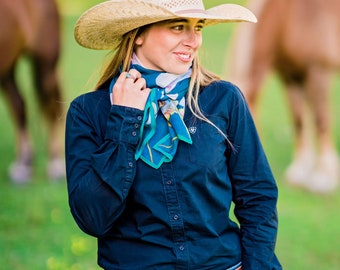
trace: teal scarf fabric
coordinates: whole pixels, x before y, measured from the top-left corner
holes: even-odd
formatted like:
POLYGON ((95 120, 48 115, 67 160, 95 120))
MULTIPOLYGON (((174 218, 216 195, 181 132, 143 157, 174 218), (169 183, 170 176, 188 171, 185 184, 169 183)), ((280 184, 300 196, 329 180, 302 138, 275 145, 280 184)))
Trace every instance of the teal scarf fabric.
MULTIPOLYGON (((183 120, 185 105, 185 96, 189 87, 191 72, 191 68, 184 74, 178 75, 152 70, 146 69, 139 64, 135 55, 132 60, 131 68, 138 70, 146 81, 147 87, 151 89, 144 111, 143 121, 141 127, 140 138, 135 155, 136 160, 139 158, 152 167, 157 169, 161 166, 163 162, 171 162, 176 152, 179 140, 191 144, 192 142, 189 132, 183 120)), ((111 81, 110 89, 111 96, 116 77, 111 81)))

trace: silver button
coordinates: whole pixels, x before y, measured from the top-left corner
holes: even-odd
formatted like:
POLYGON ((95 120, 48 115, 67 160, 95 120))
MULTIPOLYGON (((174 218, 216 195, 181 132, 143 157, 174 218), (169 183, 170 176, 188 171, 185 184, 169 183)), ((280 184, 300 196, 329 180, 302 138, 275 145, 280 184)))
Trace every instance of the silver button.
POLYGON ((176 220, 180 219, 179 218, 179 216, 178 215, 174 215, 173 219, 176 220))
POLYGON ((142 120, 142 116, 139 116, 138 115, 137 120, 141 121, 142 120))
POLYGON ((180 245, 179 248, 182 252, 185 248, 183 245, 180 245))
POLYGON ((132 133, 132 137, 133 135, 135 137, 137 134, 137 132, 133 131, 132 133))

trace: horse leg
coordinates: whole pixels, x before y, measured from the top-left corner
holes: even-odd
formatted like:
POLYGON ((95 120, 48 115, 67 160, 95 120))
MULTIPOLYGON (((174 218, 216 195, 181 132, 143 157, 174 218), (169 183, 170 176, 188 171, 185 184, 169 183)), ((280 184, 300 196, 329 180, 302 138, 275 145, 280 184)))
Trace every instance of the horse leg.
POLYGON ((16 128, 17 132, 16 137, 17 144, 16 151, 16 159, 11 165, 9 170, 9 174, 12 181, 16 183, 24 183, 29 181, 31 177, 32 173, 32 169, 33 153, 31 145, 29 139, 27 128, 27 120, 24 100, 20 94, 14 78, 14 71, 13 69, 1 80, 1 84, 4 91, 4 95, 9 105, 16 124, 16 128))
POLYGON ((263 53, 264 48, 257 48, 262 44, 254 44, 255 40, 251 40, 253 34, 251 31, 253 28, 248 29, 240 29, 242 30, 235 45, 236 49, 235 48, 236 53, 233 57, 232 64, 230 68, 230 80, 237 85, 243 93, 253 117, 257 120, 257 105, 259 98, 261 87, 272 64, 272 59, 261 55, 269 55, 272 53, 267 50, 263 53), (247 55, 248 59, 241 57, 241 52, 237 52, 241 50, 247 55), (240 57, 237 59, 237 53, 240 57))
POLYGON ((316 166, 310 179, 309 186, 308 186, 311 191, 321 193, 327 193, 333 191, 339 183, 340 170, 339 167, 339 159, 332 135, 330 96, 330 83, 332 72, 332 70, 318 66, 313 66, 309 69, 306 89, 309 103, 313 113, 312 114, 316 132, 316 137, 318 149, 318 158, 316 166))
POLYGON ((33 60, 35 75, 36 88, 38 92, 38 96, 39 104, 47 121, 48 129, 48 143, 49 155, 48 159, 47 172, 50 179, 55 180, 62 178, 65 174, 65 168, 63 156, 62 131, 62 123, 60 119, 62 113, 61 102, 61 92, 59 86, 57 74, 57 60, 54 58, 39 57, 35 56, 33 60))
POLYGON ((311 129, 310 119, 308 111, 309 109, 307 105, 305 93, 301 83, 289 83, 287 86, 287 95, 290 109, 291 109, 292 118, 295 135, 295 143, 293 160, 286 171, 285 175, 286 181, 290 184, 297 186, 304 187, 308 181, 310 174, 313 169, 315 162, 315 153, 313 141, 313 132, 311 129))
POLYGON ((276 10, 278 8, 274 3, 273 7, 267 8, 272 4, 270 0, 252 0, 247 3, 248 7, 252 10, 259 19, 258 24, 239 24, 233 37, 231 55, 228 54, 228 60, 226 66, 228 70, 231 81, 239 86, 244 95, 254 119, 257 119, 256 112, 257 104, 262 84, 268 72, 273 64, 275 52, 275 46, 280 27, 280 21, 278 17, 276 17, 271 21, 272 14, 271 9, 276 10))

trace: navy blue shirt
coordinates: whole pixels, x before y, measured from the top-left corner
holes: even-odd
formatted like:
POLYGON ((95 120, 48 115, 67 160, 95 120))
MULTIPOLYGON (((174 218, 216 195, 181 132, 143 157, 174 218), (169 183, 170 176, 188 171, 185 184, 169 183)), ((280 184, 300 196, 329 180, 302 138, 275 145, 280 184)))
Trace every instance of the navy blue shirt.
POLYGON ((190 110, 186 109, 184 119, 193 140, 192 145, 180 141, 175 157, 172 162, 163 164, 158 170, 133 157, 138 143, 143 111, 128 107, 111 105, 108 88, 81 95, 72 102, 68 112, 66 124, 66 160, 69 202, 72 214, 80 228, 86 233, 98 238, 98 264, 105 269, 133 270, 138 269, 179 269, 220 270, 228 269, 242 262, 243 270, 258 269, 282 269, 274 253, 277 230, 277 219, 276 208, 278 192, 277 187, 246 103, 239 89, 230 83, 219 80, 200 90, 199 102, 202 112, 227 135, 232 145, 211 125, 194 117, 190 110), (232 221, 229 213, 233 210, 238 222, 232 221))

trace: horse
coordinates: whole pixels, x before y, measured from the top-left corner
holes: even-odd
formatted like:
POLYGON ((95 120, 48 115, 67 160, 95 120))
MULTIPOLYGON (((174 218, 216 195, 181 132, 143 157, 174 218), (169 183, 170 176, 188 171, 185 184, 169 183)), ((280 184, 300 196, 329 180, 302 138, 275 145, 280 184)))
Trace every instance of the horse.
POLYGON ((232 48, 229 52, 230 56, 227 73, 231 80, 238 84, 243 92, 254 118, 256 118, 256 108, 261 87, 265 79, 270 71, 276 72, 286 91, 288 103, 292 117, 294 136, 294 148, 293 159, 285 173, 285 179, 287 183, 303 188, 311 192, 326 194, 335 191, 339 183, 339 158, 333 136, 330 100, 331 83, 332 77, 340 68, 340 0, 251 0, 246 5, 254 12, 258 19, 257 24, 252 25, 242 24, 235 30, 232 48))
POLYGON ((61 103, 61 92, 57 68, 61 45, 60 28, 60 16, 57 5, 53 0, 0 0, 0 50, 1 54, 0 61, 0 85, 13 116, 15 124, 16 142, 16 156, 9 169, 9 174, 12 181, 16 183, 24 183, 30 181, 32 176, 34 156, 27 125, 27 114, 24 100, 20 92, 15 76, 19 60, 23 57, 29 58, 32 65, 33 76, 40 109, 47 122, 49 139, 47 171, 50 179, 60 179, 64 174, 64 163, 61 152, 63 148, 60 133, 62 125, 60 118, 62 112, 61 103))

